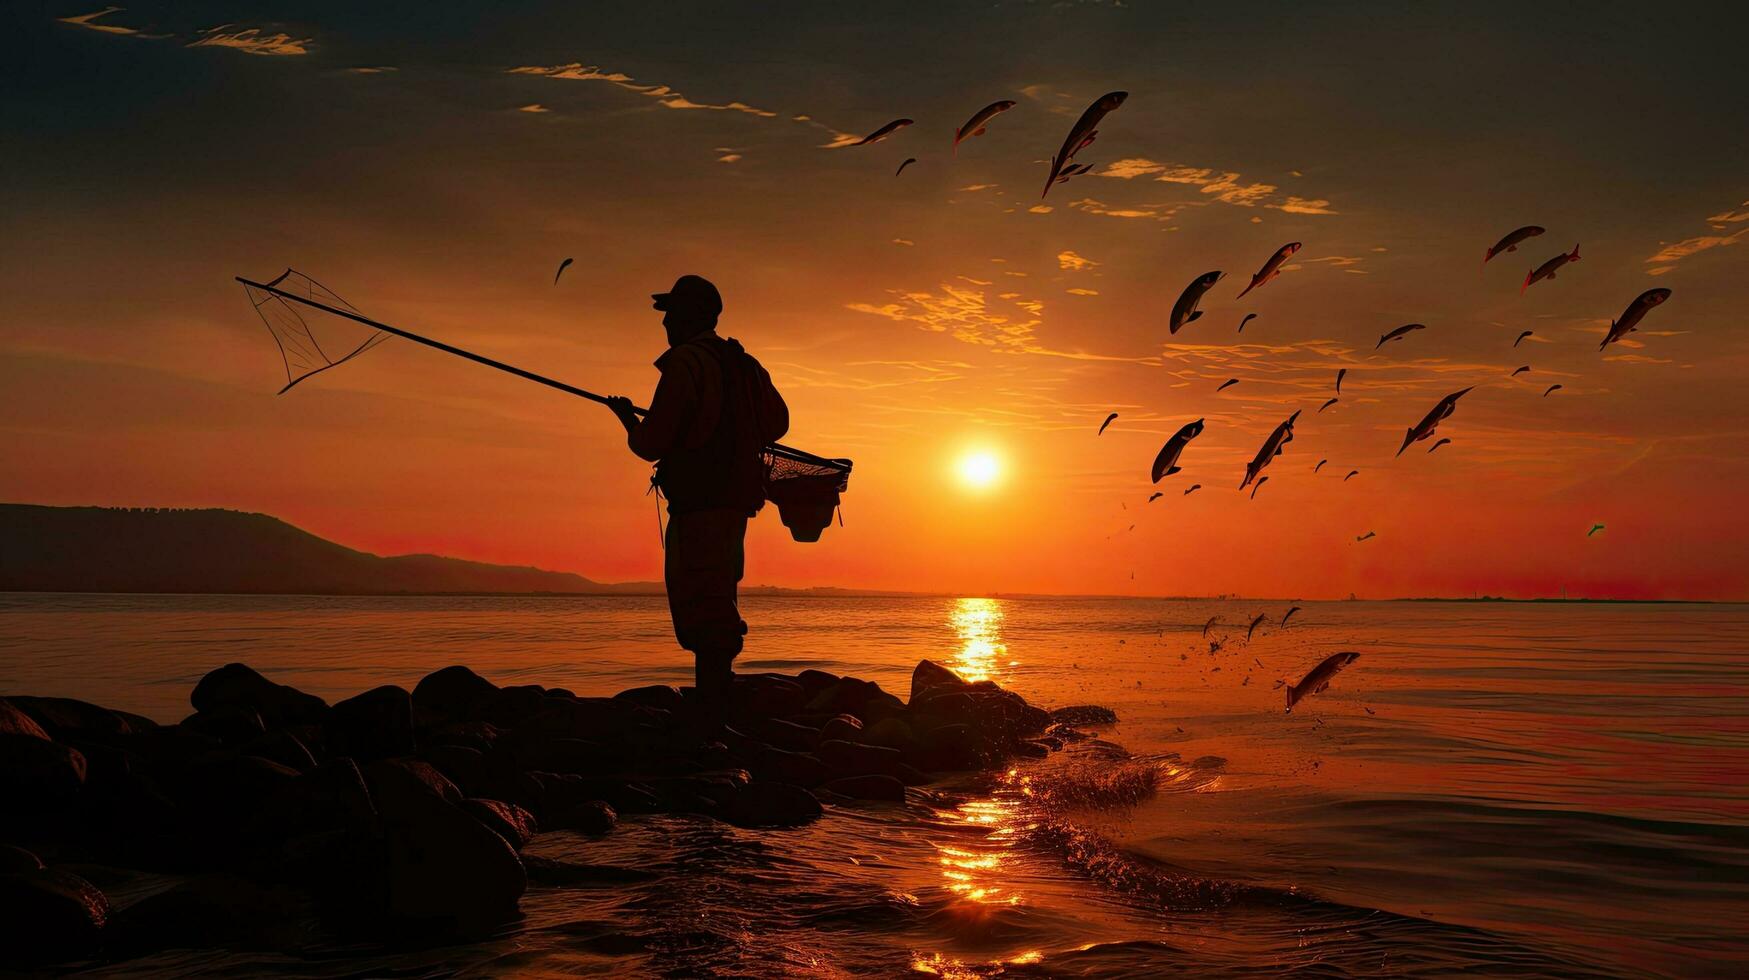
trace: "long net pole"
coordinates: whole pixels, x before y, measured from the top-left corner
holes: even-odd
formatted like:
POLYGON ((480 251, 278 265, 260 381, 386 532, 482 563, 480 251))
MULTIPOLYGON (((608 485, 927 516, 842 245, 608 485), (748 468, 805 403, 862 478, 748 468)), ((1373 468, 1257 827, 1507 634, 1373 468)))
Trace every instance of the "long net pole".
MULTIPOLYGON (((609 402, 606 397, 548 377, 374 320, 359 314, 282 290, 273 285, 237 276, 235 280, 244 285, 393 335, 604 405, 609 402)), ((767 449, 791 459, 839 470, 847 470, 846 461, 825 458, 773 442, 767 449)), ((634 405, 632 409, 639 416, 647 415, 648 409, 634 405)))

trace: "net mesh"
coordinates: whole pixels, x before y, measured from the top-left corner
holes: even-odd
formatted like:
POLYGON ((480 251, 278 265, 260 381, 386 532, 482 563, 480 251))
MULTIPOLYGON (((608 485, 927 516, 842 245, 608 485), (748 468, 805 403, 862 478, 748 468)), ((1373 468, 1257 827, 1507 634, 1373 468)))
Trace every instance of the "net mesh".
POLYGON ((763 455, 765 492, 767 499, 777 506, 781 520, 797 541, 817 541, 839 507, 840 496, 847 488, 851 461, 839 459, 806 460, 768 448, 763 455))
MULTIPOLYGON (((252 284, 244 284, 252 305, 277 342, 284 362, 286 381, 281 394, 309 377, 350 360, 392 336, 342 317, 323 317, 323 337, 319 338, 300 309, 275 292, 252 284)), ((309 276, 288 268, 283 274, 265 285, 276 290, 356 315, 363 315, 343 298, 309 276)), ((307 314, 318 315, 318 311, 306 307, 307 314)))

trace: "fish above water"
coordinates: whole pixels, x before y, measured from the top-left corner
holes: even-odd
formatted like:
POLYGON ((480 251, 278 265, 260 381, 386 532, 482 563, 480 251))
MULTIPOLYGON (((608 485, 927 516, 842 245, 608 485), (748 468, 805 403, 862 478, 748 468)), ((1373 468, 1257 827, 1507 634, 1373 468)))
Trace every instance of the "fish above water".
POLYGON ((1119 413, 1114 412, 1109 414, 1107 418, 1101 424, 1096 435, 1101 435, 1106 428, 1113 421, 1119 417, 1119 413))
POLYGON ((1176 464, 1187 443, 1201 434, 1204 428, 1204 419, 1200 419, 1182 426, 1164 445, 1154 460, 1151 471, 1152 482, 1157 483, 1165 476, 1175 474, 1182 469, 1176 464))
POLYGON ((1539 236, 1546 231, 1543 227, 1528 224, 1509 233, 1486 252, 1483 264, 1487 263, 1494 256, 1503 252, 1515 251, 1518 244, 1531 237, 1539 236))
POLYGON ((1282 246, 1270 257, 1236 298, 1241 298, 1250 291, 1265 284, 1280 275, 1280 267, 1302 247, 1300 242, 1291 242, 1282 246))
POLYGON ((953 152, 957 156, 957 148, 961 141, 984 133, 986 125, 993 117, 1014 107, 1017 103, 1011 100, 999 100, 988 105, 981 109, 956 131, 953 142, 953 152))
POLYGON ((1418 330, 1425 329, 1425 324, 1411 323, 1396 328, 1382 335, 1374 349, 1382 348, 1385 343, 1401 339, 1409 333, 1418 330))
POLYGON ((1417 425, 1407 430, 1405 438, 1396 455, 1400 456, 1407 447, 1414 442, 1425 440, 1433 435, 1439 423, 1453 414, 1458 400, 1465 394, 1473 390, 1473 386, 1445 396, 1429 411, 1417 425))
POLYGON ((1521 295, 1527 290, 1528 286, 1544 279, 1552 279, 1556 278, 1557 271, 1566 264, 1581 259, 1577 242, 1571 253, 1564 253, 1553 257, 1535 269, 1528 272, 1521 289, 1521 295))
POLYGON ((1605 337, 1599 347, 1600 351, 1622 339, 1627 334, 1634 331, 1640 321, 1649 310, 1661 304, 1669 298, 1672 292, 1669 288, 1654 288, 1643 292, 1631 302, 1619 319, 1612 321, 1605 337))
POLYGON ((1196 308, 1205 293, 1224 277, 1224 273, 1218 270, 1203 274, 1187 285, 1174 305, 1169 317, 1169 333, 1176 334, 1180 328, 1199 318, 1203 314, 1196 308))
POLYGON ((1315 667, 1297 684, 1286 686, 1286 712, 1290 714, 1296 704, 1305 697, 1322 692, 1327 688, 1335 675, 1358 659, 1359 652, 1345 651, 1330 656, 1315 667))
POLYGON ((1069 165, 1075 154, 1094 141, 1097 134, 1096 128, 1106 115, 1118 108, 1127 98, 1127 92, 1117 91, 1108 93, 1091 103, 1070 130, 1057 154, 1052 158, 1050 170, 1040 198, 1044 197, 1069 165))
POLYGON ((1284 446, 1293 439, 1293 429, 1300 412, 1296 411, 1277 426, 1261 447, 1251 463, 1246 466, 1246 473, 1238 489, 1243 489, 1257 478, 1274 457, 1280 455, 1284 446))
POLYGON ((914 120, 907 118, 901 118, 888 123, 850 146, 861 146, 880 141, 900 129, 913 124, 914 120))

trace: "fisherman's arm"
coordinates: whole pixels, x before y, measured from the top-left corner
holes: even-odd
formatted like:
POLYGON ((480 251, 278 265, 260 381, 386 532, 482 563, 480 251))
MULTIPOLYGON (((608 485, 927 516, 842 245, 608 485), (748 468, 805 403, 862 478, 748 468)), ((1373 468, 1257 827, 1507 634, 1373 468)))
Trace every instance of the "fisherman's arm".
POLYGON ((610 406, 626 428, 628 446, 634 454, 647 461, 654 462, 670 451, 677 442, 691 396, 688 386, 671 372, 665 372, 658 384, 648 411, 641 420, 630 409, 630 402, 622 398, 610 399, 610 406), (614 402, 624 402, 623 407, 614 402))

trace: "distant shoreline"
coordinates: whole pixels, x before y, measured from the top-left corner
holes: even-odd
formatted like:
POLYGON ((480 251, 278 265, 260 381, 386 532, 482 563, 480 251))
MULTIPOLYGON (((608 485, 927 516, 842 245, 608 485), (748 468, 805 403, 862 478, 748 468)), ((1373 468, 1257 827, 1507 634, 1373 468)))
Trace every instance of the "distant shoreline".
MULTIPOLYGON (((1749 600, 1465 597, 1407 597, 1368 599, 1324 599, 1230 596, 1218 597, 1053 593, 953 593, 869 591, 831 587, 799 588, 755 587, 741 590, 741 598, 783 598, 824 600, 908 598, 925 599, 983 598, 1017 600, 1087 599, 1147 602, 1235 602, 1268 603, 1295 602, 1327 604, 1353 602, 1580 605, 1741 605, 1749 600)), ((532 592, 450 591, 252 592, 194 591, 91 591, 0 589, 0 595, 79 596, 304 598, 532 598, 587 599, 663 598, 663 591, 532 592)))

